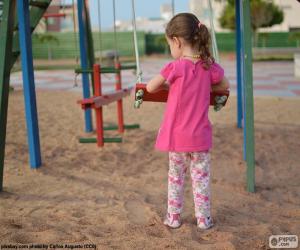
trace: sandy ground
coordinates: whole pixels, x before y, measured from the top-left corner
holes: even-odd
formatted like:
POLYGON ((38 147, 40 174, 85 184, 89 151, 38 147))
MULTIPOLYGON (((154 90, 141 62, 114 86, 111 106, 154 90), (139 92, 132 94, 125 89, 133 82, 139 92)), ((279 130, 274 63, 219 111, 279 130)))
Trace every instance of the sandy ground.
MULTIPOLYGON (((235 98, 231 97, 227 107, 218 113, 211 112, 211 118, 214 125, 214 148, 212 152, 212 214, 215 224, 212 229, 205 231, 198 231, 194 217, 190 177, 186 176, 185 205, 182 227, 176 230, 167 229, 161 221, 166 211, 167 179, 168 162, 166 154, 155 151, 153 146, 162 115, 164 104, 144 103, 140 110, 133 110, 131 97, 124 100, 125 119, 127 124, 140 123, 142 129, 125 131, 122 144, 107 144, 101 150, 93 144, 78 144, 78 138, 83 135, 83 114, 76 102, 79 97, 78 93, 41 91, 37 94, 43 166, 37 170, 30 170, 28 162, 28 153, 23 100, 23 92, 15 91, 10 95, 4 178, 4 190, 0 195, 0 243, 42 243, 46 244, 79 243, 91 242, 97 244, 97 249, 269 249, 268 242, 269 236, 273 234, 296 234, 300 237, 300 191, 299 187, 300 173, 299 155, 300 151, 300 99, 255 98, 256 164, 256 193, 252 194, 245 191, 246 179, 246 168, 242 158, 242 132, 235 126, 236 114, 235 98)), ((112 104, 104 109, 105 124, 116 123, 116 105, 112 104)), ((106 136, 114 136, 117 132, 106 132, 106 136)))

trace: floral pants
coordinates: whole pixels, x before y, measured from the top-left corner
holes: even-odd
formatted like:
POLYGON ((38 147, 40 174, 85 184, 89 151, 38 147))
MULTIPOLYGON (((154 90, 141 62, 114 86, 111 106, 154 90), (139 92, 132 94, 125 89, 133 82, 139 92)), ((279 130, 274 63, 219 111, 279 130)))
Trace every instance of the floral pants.
POLYGON ((184 184, 185 174, 189 165, 190 165, 190 171, 192 182, 194 200, 195 210, 195 214, 197 218, 208 217, 210 216, 210 152, 195 152, 187 153, 169 152, 169 162, 168 185, 168 214, 179 214, 182 212, 183 204, 183 198, 184 184))

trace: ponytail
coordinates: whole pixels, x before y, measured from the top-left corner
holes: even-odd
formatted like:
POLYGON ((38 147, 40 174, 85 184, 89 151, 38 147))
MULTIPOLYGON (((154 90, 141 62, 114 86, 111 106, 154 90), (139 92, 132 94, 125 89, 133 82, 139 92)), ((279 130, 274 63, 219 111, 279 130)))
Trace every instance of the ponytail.
POLYGON ((204 68, 207 69, 214 63, 214 59, 210 52, 209 46, 210 42, 210 34, 207 28, 204 24, 200 22, 196 16, 190 13, 181 13, 176 15, 171 19, 166 28, 166 35, 170 38, 176 37, 180 37, 184 39, 188 43, 199 52, 200 57, 203 62, 204 68))

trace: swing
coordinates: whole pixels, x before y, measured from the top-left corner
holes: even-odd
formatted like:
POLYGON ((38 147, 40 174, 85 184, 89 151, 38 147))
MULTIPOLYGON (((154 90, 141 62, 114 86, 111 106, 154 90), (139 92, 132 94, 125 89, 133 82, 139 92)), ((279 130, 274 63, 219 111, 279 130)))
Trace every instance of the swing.
MULTIPOLYGON (((136 22, 135 7, 134 0, 132 0, 132 16, 133 28, 134 40, 136 60, 137 70, 137 83, 135 87, 135 100, 134 107, 139 108, 143 101, 160 102, 167 102, 168 96, 168 90, 161 90, 155 93, 151 93, 147 92, 146 88, 146 84, 141 83, 142 81, 142 72, 140 66, 139 57, 139 53, 137 44, 136 27, 136 22)), ((219 111, 226 103, 228 99, 229 95, 229 90, 224 91, 217 91, 211 92, 210 99, 210 105, 214 106, 214 111, 219 111)), ((210 24, 212 32, 212 46, 213 54, 217 62, 219 62, 219 58, 216 40, 214 27, 212 13, 212 7, 211 2, 212 1, 208 0, 210 11, 210 24)))

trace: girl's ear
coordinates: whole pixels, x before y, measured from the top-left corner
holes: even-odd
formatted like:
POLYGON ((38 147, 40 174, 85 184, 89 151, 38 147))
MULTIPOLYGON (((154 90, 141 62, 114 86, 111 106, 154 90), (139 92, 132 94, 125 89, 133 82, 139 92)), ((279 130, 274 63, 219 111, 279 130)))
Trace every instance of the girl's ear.
POLYGON ((181 42, 179 38, 177 37, 173 37, 172 39, 175 44, 178 48, 181 48, 181 42))

